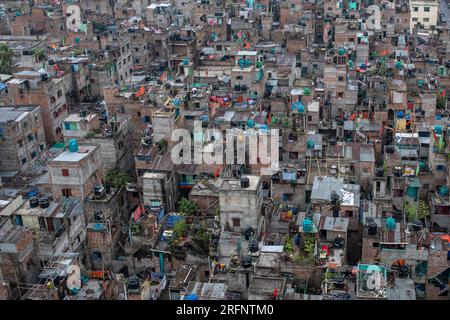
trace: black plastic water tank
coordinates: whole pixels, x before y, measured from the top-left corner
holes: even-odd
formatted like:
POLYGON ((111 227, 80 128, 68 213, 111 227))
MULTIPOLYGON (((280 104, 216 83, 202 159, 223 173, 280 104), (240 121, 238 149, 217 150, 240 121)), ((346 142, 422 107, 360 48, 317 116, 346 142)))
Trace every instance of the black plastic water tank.
POLYGON ((248 228, 244 231, 244 237, 246 241, 250 240, 251 237, 254 233, 254 229, 250 227, 248 228))
POLYGON ((250 184, 250 181, 248 177, 241 177, 240 182, 241 188, 248 188, 250 184))
POLYGON ((251 256, 244 256, 242 259, 242 267, 245 268, 250 268, 252 265, 252 260, 251 256))
POLYGON ((140 287, 140 282, 138 277, 137 276, 133 276, 128 279, 128 289, 135 290, 139 289, 140 287))
POLYGON ((338 249, 340 249, 344 247, 345 242, 344 238, 337 237, 336 239, 335 237, 334 243, 334 247, 338 249))
POLYGON ((343 289, 345 285, 345 276, 343 275, 339 275, 335 277, 334 282, 334 287, 337 289, 343 289))
POLYGON ((101 210, 96 210, 98 211, 94 211, 94 218, 96 221, 100 221, 103 220, 104 216, 101 210))
POLYGON ((376 168, 375 173, 377 177, 383 177, 384 173, 384 169, 382 168, 376 168))
POLYGON ((377 233, 377 228, 378 228, 376 223, 374 222, 370 222, 368 228, 368 234, 371 235, 376 235, 377 233))
POLYGON ((39 206, 39 201, 38 197, 32 197, 32 199, 31 197, 29 201, 30 207, 31 208, 35 208, 39 206))
POLYGON ((259 250, 258 241, 259 240, 253 239, 252 239, 249 244, 249 251, 253 253, 258 251, 259 250))
POLYGON ((48 197, 42 197, 38 199, 39 203, 39 206, 42 208, 48 208, 49 206, 49 201, 48 197))

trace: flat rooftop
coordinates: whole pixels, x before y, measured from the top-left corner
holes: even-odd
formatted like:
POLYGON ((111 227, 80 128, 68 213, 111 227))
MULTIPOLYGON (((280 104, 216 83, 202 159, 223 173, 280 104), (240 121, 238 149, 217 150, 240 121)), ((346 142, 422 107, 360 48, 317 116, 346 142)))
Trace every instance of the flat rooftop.
POLYGON ((79 149, 78 152, 65 151, 63 152, 51 161, 51 163, 56 162, 77 162, 82 160, 85 158, 94 151, 97 147, 96 145, 79 145, 79 149))
POLYGON ((257 188, 261 179, 259 176, 245 175, 241 176, 243 177, 247 177, 249 180, 249 187, 245 188, 243 188, 242 189, 240 180, 236 179, 224 180, 222 185, 221 190, 231 191, 238 190, 257 190, 257 188))
POLYGON ((63 122, 79 122, 83 120, 87 120, 89 122, 93 119, 94 119, 99 116, 95 114, 89 114, 85 116, 87 117, 81 117, 80 114, 69 114, 65 119, 64 117, 63 122))
POLYGON ((18 106, 16 107, 3 107, 1 108, 0 117, 0 123, 6 123, 12 121, 18 122, 20 121, 27 115, 34 110, 40 107, 36 106, 18 106))

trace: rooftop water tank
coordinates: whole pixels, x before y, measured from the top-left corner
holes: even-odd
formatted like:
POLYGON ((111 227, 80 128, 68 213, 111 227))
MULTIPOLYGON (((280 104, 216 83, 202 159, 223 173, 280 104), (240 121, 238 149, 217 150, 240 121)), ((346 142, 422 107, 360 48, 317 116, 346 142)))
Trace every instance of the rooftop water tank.
POLYGON ((402 111, 398 111, 396 114, 397 118, 403 118, 404 116, 404 112, 402 111))
POLYGON ((49 207, 49 201, 48 197, 42 197, 38 199, 39 204, 40 208, 43 208, 44 209, 49 207))
POLYGON ((253 128, 255 125, 255 121, 251 119, 250 118, 247 122, 247 126, 250 128, 253 128))
POLYGON ((242 267, 245 268, 250 268, 252 265, 252 260, 251 256, 244 256, 242 259, 242 267))
POLYGON ((260 131, 263 133, 267 133, 268 127, 267 125, 263 124, 262 126, 261 124, 260 131))
POLYGON ((307 218, 306 217, 303 221, 303 228, 304 232, 312 232, 313 228, 313 221, 307 218))
POLYGON ((248 188, 250 184, 250 181, 248 177, 241 177, 240 182, 241 188, 248 188))
POLYGON ((78 143, 76 139, 72 139, 70 140, 69 141, 69 151, 72 152, 78 152, 78 143))
POLYGON ((435 125, 434 128, 435 133, 438 134, 442 134, 442 126, 440 125, 435 125))
POLYGON ((386 220, 386 229, 389 230, 395 230, 396 228, 396 222, 394 218, 390 217, 389 216, 386 220))
POLYGON ((253 239, 252 239, 249 244, 249 251, 253 253, 258 251, 259 250, 258 241, 259 240, 253 239))
POLYGON ((314 147, 314 142, 311 140, 307 140, 307 148, 309 149, 313 149, 314 147))
POLYGON ((34 196, 35 197, 30 198, 29 202, 30 206, 30 208, 35 208, 39 206, 39 202, 38 197, 34 196))
POLYGON ((377 224, 373 221, 369 223, 368 230, 368 234, 371 235, 377 235, 377 224))
POLYGON ((449 192, 449 188, 447 186, 443 185, 439 187, 439 192, 438 190, 439 195, 443 197, 447 196, 449 192))
POLYGON ((421 170, 425 169, 426 165, 425 162, 421 161, 419 163, 419 167, 421 170))

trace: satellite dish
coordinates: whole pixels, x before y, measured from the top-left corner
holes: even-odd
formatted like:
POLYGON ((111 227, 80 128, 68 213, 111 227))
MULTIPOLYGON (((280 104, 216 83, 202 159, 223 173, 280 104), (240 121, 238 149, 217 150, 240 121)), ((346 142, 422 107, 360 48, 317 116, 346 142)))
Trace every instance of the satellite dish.
POLYGON ((81 287, 81 272, 79 266, 75 265, 70 265, 67 271, 68 277, 66 282, 67 284, 67 288, 72 291, 73 291, 73 289, 79 290, 81 287))
POLYGON ((78 28, 79 30, 82 23, 80 6, 76 5, 69 5, 66 10, 66 17, 67 15, 66 22, 67 28, 72 31, 78 31, 78 28))

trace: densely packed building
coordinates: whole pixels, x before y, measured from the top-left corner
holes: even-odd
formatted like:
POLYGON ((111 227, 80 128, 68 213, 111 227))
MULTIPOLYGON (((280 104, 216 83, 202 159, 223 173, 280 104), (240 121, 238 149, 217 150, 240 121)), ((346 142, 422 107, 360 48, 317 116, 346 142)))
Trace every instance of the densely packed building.
POLYGON ((62 300, 449 300, 450 267, 450 94, 450 5, 444 0, 247 0, 243 1, 217 0, 4 0, 0 5, 0 299, 62 300))

